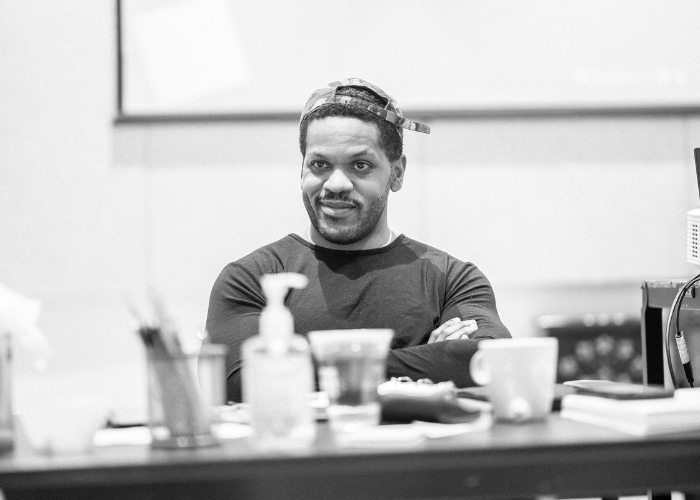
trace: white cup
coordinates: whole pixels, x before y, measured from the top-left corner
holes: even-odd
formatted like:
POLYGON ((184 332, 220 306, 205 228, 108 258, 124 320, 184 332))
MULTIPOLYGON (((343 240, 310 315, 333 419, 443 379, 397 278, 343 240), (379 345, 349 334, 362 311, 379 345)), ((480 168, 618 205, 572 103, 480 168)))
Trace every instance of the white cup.
POLYGON ((521 422, 544 419, 551 411, 554 395, 556 376, 558 348, 558 339, 551 337, 534 337, 513 339, 487 339, 480 341, 479 346, 470 363, 470 370, 473 380, 478 384, 487 386, 487 394, 493 406, 493 412, 496 419, 514 422, 521 422))
POLYGON ((91 398, 77 397, 68 397, 64 400, 41 406, 35 406, 31 409, 17 414, 18 419, 28 442, 35 451, 40 454, 77 454, 90 452, 93 447, 93 440, 95 432, 104 425, 108 413, 106 404, 102 401, 91 398))

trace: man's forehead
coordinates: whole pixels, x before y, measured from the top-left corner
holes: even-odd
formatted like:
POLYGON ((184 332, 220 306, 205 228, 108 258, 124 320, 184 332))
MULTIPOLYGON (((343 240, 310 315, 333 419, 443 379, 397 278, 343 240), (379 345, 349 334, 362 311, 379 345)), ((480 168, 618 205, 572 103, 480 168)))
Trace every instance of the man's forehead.
POLYGON ((309 125, 307 134, 306 153, 306 158, 319 158, 349 161, 363 157, 368 159, 381 160, 386 159, 386 154, 380 144, 378 127, 373 123, 363 121, 355 118, 341 117, 331 117, 312 121, 309 125), (314 122, 319 122, 315 128, 314 122))
POLYGON ((365 145, 374 148, 380 148, 380 132, 378 127, 375 123, 364 121, 354 117, 340 117, 334 116, 315 119, 310 122, 307 131, 307 148, 317 145, 343 145, 346 147, 358 147, 365 145))
POLYGON ((319 157, 334 156, 340 154, 349 157, 359 157, 366 156, 379 157, 378 149, 373 147, 369 147, 365 145, 351 145, 346 147, 338 148, 329 145, 317 144, 307 149, 307 157, 319 157))

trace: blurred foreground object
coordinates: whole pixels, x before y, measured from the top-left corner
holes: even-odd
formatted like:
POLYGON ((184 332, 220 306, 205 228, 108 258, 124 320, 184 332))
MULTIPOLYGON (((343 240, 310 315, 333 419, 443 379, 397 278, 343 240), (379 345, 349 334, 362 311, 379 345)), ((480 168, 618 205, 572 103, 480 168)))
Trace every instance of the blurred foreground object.
POLYGON ((308 403, 314 389, 314 371, 309 344, 305 337, 294 333, 294 318, 291 312, 285 305, 285 298, 291 290, 304 288, 308 283, 307 276, 296 273, 264 274, 259 281, 267 303, 259 317, 259 334, 246 339, 242 344, 243 371, 242 375, 244 403, 249 403, 254 443, 260 449, 281 451, 306 449, 312 446, 317 436, 313 410, 308 403))
POLYGON ((10 346, 10 335, 6 332, 0 332, 0 450, 11 449, 13 445, 12 397, 12 376, 10 346))
POLYGON ((549 337, 530 337, 509 339, 484 339, 479 344, 479 348, 470 361, 470 371, 473 379, 477 384, 485 386, 489 401, 493 404, 494 419, 520 423, 547 418, 553 406, 557 363, 558 339, 549 337))
POLYGON ((587 394, 571 394, 563 397, 561 416, 570 419, 615 430, 636 436, 651 436, 691 432, 700 429, 700 388, 677 388, 672 397, 653 397, 649 399, 623 400, 587 394))
POLYGON ((92 449, 94 436, 97 430, 104 426, 107 416, 107 409, 103 402, 92 398, 70 397, 62 401, 53 403, 42 411, 36 410, 18 414, 21 427, 28 442, 34 451, 44 455, 89 453, 92 449))
POLYGON ((394 331, 390 329, 347 329, 343 330, 326 330, 310 331, 308 335, 313 353, 318 365, 318 376, 321 390, 328 394, 329 404, 327 411, 331 427, 337 432, 349 431, 359 426, 375 426, 380 424, 381 410, 378 393, 378 386, 386 380, 386 360, 394 331))
POLYGON ((139 321, 138 332, 145 346, 147 355, 148 402, 149 427, 152 437, 152 446, 158 448, 188 448, 215 445, 219 442, 212 432, 213 416, 211 398, 204 395, 200 388, 197 373, 197 363, 198 359, 203 372, 211 376, 216 370, 217 365, 220 369, 220 376, 224 377, 223 364, 227 350, 222 345, 217 348, 204 344, 201 351, 183 351, 174 323, 166 312, 164 305, 159 299, 153 298, 154 320, 147 320, 131 306, 132 311, 139 321))
POLYGON ((41 304, 38 300, 28 298, 0 284, 0 450, 12 448, 13 444, 12 399, 12 389, 11 344, 14 337, 32 353, 35 368, 45 370, 50 352, 49 343, 36 325, 41 309, 41 304))
POLYGON ((50 354, 49 342, 38 327, 37 323, 41 309, 41 304, 39 300, 29 298, 11 290, 0 283, 0 334, 8 334, 17 339, 33 355, 35 368, 42 370, 46 368, 50 354))
POLYGON ((458 400, 455 385, 450 381, 435 384, 427 379, 422 379, 415 382, 408 377, 399 377, 380 384, 377 389, 381 406, 382 421, 394 423, 410 423, 415 421, 448 424, 469 423, 473 422, 480 418, 482 414, 481 410, 467 409, 458 400))

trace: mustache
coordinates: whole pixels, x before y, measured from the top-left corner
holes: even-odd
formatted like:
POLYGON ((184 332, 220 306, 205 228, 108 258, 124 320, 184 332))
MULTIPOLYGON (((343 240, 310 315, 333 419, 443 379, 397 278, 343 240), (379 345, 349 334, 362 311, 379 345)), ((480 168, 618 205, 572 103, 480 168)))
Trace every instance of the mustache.
POLYGON ((328 201, 337 201, 352 204, 358 208, 362 208, 363 204, 359 201, 355 200, 344 194, 340 194, 331 192, 328 192, 319 196, 316 200, 317 205, 323 202, 328 201))

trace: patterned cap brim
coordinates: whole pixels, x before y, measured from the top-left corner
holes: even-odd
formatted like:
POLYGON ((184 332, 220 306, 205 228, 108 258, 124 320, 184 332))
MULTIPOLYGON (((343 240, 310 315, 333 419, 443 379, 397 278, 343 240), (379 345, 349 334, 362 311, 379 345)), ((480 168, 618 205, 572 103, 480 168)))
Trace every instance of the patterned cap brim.
MULTIPOLYGON (((391 123, 403 129, 429 134, 430 126, 404 118, 396 102, 387 94, 377 87, 363 80, 355 78, 351 78, 341 81, 329 83, 329 87, 315 91, 307 102, 301 116, 300 122, 313 111, 322 106, 332 104, 338 104, 360 108, 366 110, 391 123), (364 100, 350 96, 336 95, 336 89, 343 86, 364 87, 379 95, 388 101, 386 107, 382 107, 364 100)), ((402 135, 401 130, 398 131, 402 135)))

